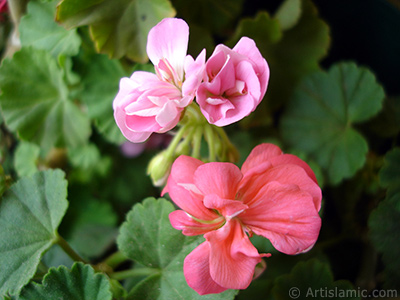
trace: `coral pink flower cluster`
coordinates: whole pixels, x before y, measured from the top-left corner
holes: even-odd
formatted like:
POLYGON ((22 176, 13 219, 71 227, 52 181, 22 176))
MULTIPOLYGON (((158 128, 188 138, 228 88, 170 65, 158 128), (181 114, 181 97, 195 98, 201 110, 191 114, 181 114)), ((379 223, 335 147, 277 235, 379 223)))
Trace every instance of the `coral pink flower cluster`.
POLYGON ((175 18, 168 18, 163 20, 149 31, 147 45, 147 53, 150 60, 154 65, 156 74, 140 71, 134 72, 130 78, 122 78, 120 82, 120 89, 113 103, 114 115, 117 124, 126 138, 133 142, 143 142, 154 132, 163 133, 175 127, 179 121, 184 108, 190 104, 195 97, 203 114, 209 123, 219 126, 224 126, 238 121, 252 112, 261 101, 265 94, 269 78, 269 70, 266 60, 262 57, 253 40, 243 37, 232 50, 223 45, 218 45, 212 55, 206 62, 204 49, 195 60, 190 55, 186 55, 189 37, 189 28, 185 21, 175 18))
POLYGON ((322 195, 313 171, 305 162, 293 155, 283 154, 279 147, 271 144, 261 144, 252 151, 240 169, 235 164, 218 162, 204 163, 189 156, 180 156, 174 163, 166 186, 163 193, 169 193, 171 199, 183 210, 176 210, 169 215, 172 226, 188 236, 204 234, 205 240, 187 256, 184 262, 184 272, 188 285, 200 294, 219 293, 227 289, 246 289, 253 279, 255 267, 266 254, 260 254, 248 238, 255 234, 269 239, 274 247, 281 252, 288 254, 296 254, 308 251, 315 243, 319 234, 321 222, 318 212, 320 208, 322 195))

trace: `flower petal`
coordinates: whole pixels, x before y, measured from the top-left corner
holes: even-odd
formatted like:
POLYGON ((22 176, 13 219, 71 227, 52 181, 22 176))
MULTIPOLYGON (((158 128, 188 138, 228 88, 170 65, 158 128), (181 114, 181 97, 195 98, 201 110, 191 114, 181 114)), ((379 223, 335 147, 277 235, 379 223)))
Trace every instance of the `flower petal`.
POLYGON ((224 218, 222 217, 209 222, 201 222, 197 221, 185 212, 182 210, 175 210, 169 214, 169 217, 172 227, 178 230, 182 230, 182 234, 189 236, 200 235, 219 228, 224 224, 224 218))
POLYGON ((240 201, 236 200, 223 199, 219 197, 219 196, 215 194, 210 194, 212 195, 206 195, 204 198, 204 204, 207 208, 214 209, 221 213, 222 215, 223 216, 229 219, 235 217, 249 207, 240 201))
POLYGON ((167 184, 162 193, 162 195, 168 192, 173 202, 192 216, 201 220, 213 220, 219 217, 216 213, 204 206, 203 201, 203 197, 199 192, 194 183, 194 174, 198 167, 205 164, 201 161, 191 157, 182 155, 178 157, 172 165, 167 184))
POLYGON ((270 161, 273 157, 281 155, 282 153, 281 149, 277 146, 273 144, 265 143, 264 143, 255 147, 251 152, 243 164, 241 168, 242 173, 244 174, 250 169, 254 167, 258 166, 262 163, 268 161, 270 161))
POLYGON ((296 162, 291 157, 280 159, 276 156, 276 161, 278 164, 274 166, 275 158, 270 159, 270 160, 248 169, 245 173, 239 188, 239 193, 244 203, 247 204, 252 199, 262 186, 269 182, 274 181, 284 184, 291 184, 296 185, 303 191, 309 193, 312 197, 314 203, 315 211, 320 211, 322 196, 321 190, 317 183, 312 179, 303 167, 298 161, 294 164, 284 164, 285 160, 296 162))
POLYGON ((249 208, 239 216, 244 225, 256 234, 268 238, 276 249, 287 254, 295 254, 307 251, 314 245, 318 237, 321 225, 321 220, 314 206, 312 198, 308 193, 301 190, 295 185, 286 184, 282 184, 278 182, 270 182, 263 187, 249 204, 249 208))
POLYGON ((269 78, 270 73, 268 65, 266 61, 262 56, 255 43, 254 40, 247 37, 242 37, 234 47, 233 50, 249 58, 252 63, 255 70, 259 79, 261 88, 261 93, 260 102, 265 95, 268 84, 269 78))
POLYGON ((237 189, 242 177, 242 174, 239 168, 235 165, 231 163, 212 162, 210 163, 204 164, 198 167, 194 174, 194 182, 198 189, 205 195, 215 194, 224 199, 235 199, 237 189))
POLYGON ((236 219, 229 220, 222 228, 205 234, 205 238, 209 242, 210 248, 210 274, 212 279, 221 286, 231 289, 244 289, 248 287, 253 278, 255 267, 261 260, 261 256, 256 249, 251 243, 249 239, 243 230, 240 222, 236 219))
POLYGON ((184 61, 186 56, 189 36, 189 28, 186 22, 181 19, 173 18, 165 18, 149 31, 147 43, 147 54, 152 63, 157 66, 160 60, 161 59, 166 58, 176 72, 180 80, 183 80, 184 61))
POLYGON ((205 66, 206 52, 204 48, 195 61, 190 55, 186 56, 184 65, 185 73, 185 80, 182 86, 182 95, 185 96, 190 95, 192 100, 194 98, 196 91, 204 77, 205 71, 205 66))
POLYGON ((175 102, 170 100, 165 103, 165 104, 160 110, 155 119, 156 119, 157 123, 164 129, 160 132, 165 132, 171 129, 176 126, 179 121, 182 110, 182 108, 178 108, 175 102))
POLYGON ((152 133, 153 132, 136 132, 127 126, 126 118, 126 114, 123 109, 117 106, 114 111, 114 116, 115 120, 123 135, 130 141, 134 143, 140 143, 145 141, 149 138, 152 133))
POLYGON ((197 247, 185 258, 184 263, 184 274, 187 282, 189 286, 201 295, 216 293, 220 293, 226 290, 227 288, 222 287, 213 280, 210 275, 210 268, 209 264, 210 248, 208 242, 204 242, 197 247))

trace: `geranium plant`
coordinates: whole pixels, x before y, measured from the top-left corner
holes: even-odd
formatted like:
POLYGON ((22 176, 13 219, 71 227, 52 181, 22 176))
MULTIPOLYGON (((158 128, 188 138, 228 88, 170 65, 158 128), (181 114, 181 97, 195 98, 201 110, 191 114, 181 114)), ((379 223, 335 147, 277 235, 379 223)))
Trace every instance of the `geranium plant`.
POLYGON ((0 232, 0 299, 88 299, 92 300, 131 299, 303 299, 316 298, 355 299, 399 296, 400 276, 397 254, 400 243, 398 232, 399 206, 399 121, 398 54, 398 9, 394 1, 357 2, 340 3, 316 0, 249 1, 237 0, 109 0, 87 1, 63 0, 0 0, 0 232))

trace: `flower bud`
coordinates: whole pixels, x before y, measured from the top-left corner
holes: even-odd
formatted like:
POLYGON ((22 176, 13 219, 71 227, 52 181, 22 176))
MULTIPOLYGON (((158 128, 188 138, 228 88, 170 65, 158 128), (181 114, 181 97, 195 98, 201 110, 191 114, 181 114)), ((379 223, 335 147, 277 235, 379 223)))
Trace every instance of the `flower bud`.
POLYGON ((151 176, 150 177, 154 186, 159 187, 164 186, 169 175, 171 167, 172 164, 174 159, 168 155, 167 151, 162 151, 152 158, 149 164, 148 163, 147 174, 151 176))

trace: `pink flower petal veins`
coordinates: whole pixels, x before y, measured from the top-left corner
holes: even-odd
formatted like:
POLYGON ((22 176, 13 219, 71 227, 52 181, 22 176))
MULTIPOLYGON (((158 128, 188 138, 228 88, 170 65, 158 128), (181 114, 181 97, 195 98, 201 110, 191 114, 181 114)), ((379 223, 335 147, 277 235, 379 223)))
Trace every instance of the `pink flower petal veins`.
POLYGON ((214 194, 218 195, 223 198, 228 199, 234 199, 239 184, 242 177, 242 173, 238 167, 230 163, 221 163, 217 162, 215 163, 210 163, 199 166, 196 170, 194 174, 194 183, 203 195, 207 195, 214 194))
POLYGON ((180 156, 175 161, 172 166, 169 178, 162 194, 163 195, 168 192, 175 204, 192 216, 200 220, 208 221, 213 220, 219 217, 215 212, 205 207, 203 203, 203 199, 194 183, 194 174, 198 167, 204 164, 203 162, 194 158, 186 156, 180 156))
POLYGON ((228 289, 221 286, 215 282, 212 278, 210 274, 210 246, 208 242, 204 242, 197 247, 185 258, 183 267, 184 275, 189 286, 199 294, 201 295, 217 293, 220 293, 228 289))
POLYGON ((306 250, 313 246, 318 236, 321 224, 319 215, 314 206, 310 194, 300 190, 299 186, 293 185, 282 184, 272 181, 262 187, 249 205, 249 208, 240 215, 240 220, 252 231, 256 234, 268 238, 276 249, 287 254, 297 254, 306 250))
POLYGON ((209 242, 210 248, 210 274, 212 279, 218 284, 226 288, 235 289, 246 289, 251 282, 253 277, 255 267, 261 260, 261 256, 256 249, 251 243, 238 220, 234 219, 228 221, 222 228, 205 234, 205 238, 209 242))

